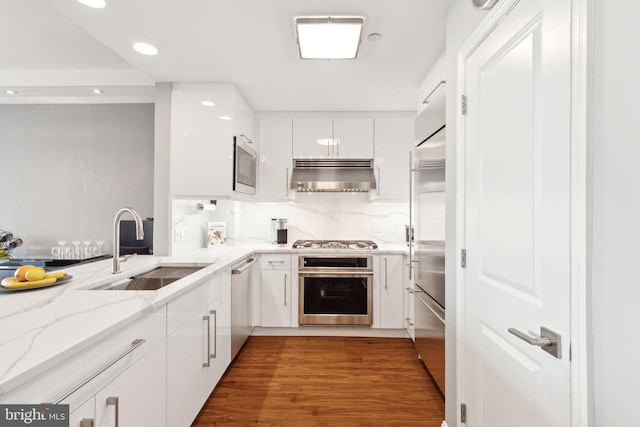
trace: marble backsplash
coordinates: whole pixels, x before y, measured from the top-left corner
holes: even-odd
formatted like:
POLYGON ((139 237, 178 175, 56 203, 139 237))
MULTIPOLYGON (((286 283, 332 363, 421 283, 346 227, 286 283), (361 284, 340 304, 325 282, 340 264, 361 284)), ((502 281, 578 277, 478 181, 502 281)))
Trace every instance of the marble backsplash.
POLYGON ((219 200, 215 211, 197 211, 195 207, 200 200, 174 200, 172 204, 172 254, 177 254, 205 247, 207 221, 223 221, 227 223, 227 245, 250 244, 271 244, 271 218, 288 218, 288 239, 289 245, 296 240, 311 239, 361 239, 372 240, 380 244, 403 244, 405 240, 405 226, 409 221, 409 203, 385 203, 371 202, 368 193, 299 193, 294 202, 247 202, 219 200), (174 238, 177 228, 179 234, 187 229, 188 239, 184 240, 174 238))
POLYGON ((371 240, 381 243, 403 243, 405 238, 405 226, 409 220, 408 203, 380 203, 370 202, 368 194, 358 193, 299 193, 295 202, 285 203, 244 203, 240 208, 238 236, 243 243, 271 243, 271 218, 288 218, 288 239, 290 244, 296 240, 311 239, 362 239, 371 240))

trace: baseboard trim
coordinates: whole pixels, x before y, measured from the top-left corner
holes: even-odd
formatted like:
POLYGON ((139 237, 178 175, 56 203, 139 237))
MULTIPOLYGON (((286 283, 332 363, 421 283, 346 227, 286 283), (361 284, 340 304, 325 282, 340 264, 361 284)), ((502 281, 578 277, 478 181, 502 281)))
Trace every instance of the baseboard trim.
POLYGON ((376 329, 357 327, 345 327, 341 326, 329 327, 324 326, 320 327, 312 326, 310 327, 275 328, 261 327, 254 327, 251 335, 260 336, 337 336, 360 337, 400 338, 411 338, 405 329, 376 329))

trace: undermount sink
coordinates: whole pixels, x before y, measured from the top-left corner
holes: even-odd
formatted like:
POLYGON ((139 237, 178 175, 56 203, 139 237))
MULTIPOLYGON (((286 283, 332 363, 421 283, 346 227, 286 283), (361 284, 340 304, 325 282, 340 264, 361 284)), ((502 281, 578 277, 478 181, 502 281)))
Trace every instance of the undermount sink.
POLYGON ((123 278, 97 287, 89 288, 92 290, 156 290, 166 286, 180 279, 198 271, 205 267, 159 267, 150 271, 128 278, 123 278))

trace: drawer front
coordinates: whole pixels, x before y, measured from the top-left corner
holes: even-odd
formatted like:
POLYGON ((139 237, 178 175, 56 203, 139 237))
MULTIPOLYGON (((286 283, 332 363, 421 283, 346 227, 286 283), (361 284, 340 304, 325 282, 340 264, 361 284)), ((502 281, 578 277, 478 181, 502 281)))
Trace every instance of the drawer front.
POLYGON ((92 396, 159 344, 166 338, 166 306, 163 306, 115 332, 68 359, 0 398, 0 403, 35 404, 55 402, 63 397, 61 403, 70 405, 70 413, 78 408, 92 396), (145 342, 136 341, 141 339, 145 342))
POLYGON ((261 267, 265 270, 280 269, 284 269, 289 270, 291 266, 291 254, 262 254, 260 260, 261 267))

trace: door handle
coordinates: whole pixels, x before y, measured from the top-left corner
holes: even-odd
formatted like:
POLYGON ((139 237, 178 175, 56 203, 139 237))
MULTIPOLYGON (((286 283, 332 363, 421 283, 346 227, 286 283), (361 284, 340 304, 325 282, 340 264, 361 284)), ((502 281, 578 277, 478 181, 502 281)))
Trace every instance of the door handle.
POLYGON ((210 354, 211 356, 210 349, 210 315, 206 315, 202 317, 205 322, 206 320, 206 348, 207 346, 206 353, 207 355, 205 359, 205 362, 203 362, 202 367, 210 367, 210 354))
POLYGON ((114 405, 115 409, 115 427, 119 427, 119 398, 117 397, 108 397, 106 402, 108 406, 114 405))
POLYGON ((543 350, 557 358, 561 358, 560 353, 560 348, 561 338, 560 334, 556 333, 545 327, 540 327, 540 337, 532 337, 514 328, 509 328, 508 332, 531 345, 536 346, 540 346, 542 350, 543 350))

